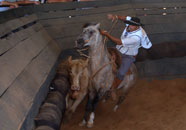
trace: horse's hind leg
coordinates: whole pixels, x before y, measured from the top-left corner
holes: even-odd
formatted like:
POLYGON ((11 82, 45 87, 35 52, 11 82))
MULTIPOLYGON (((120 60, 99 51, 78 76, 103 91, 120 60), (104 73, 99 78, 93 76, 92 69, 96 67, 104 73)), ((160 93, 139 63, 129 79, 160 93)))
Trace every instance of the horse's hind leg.
POLYGON ((106 90, 105 97, 103 100, 103 103, 107 101, 111 96, 111 93, 109 89, 107 92, 106 90))
POLYGON ((128 93, 130 89, 133 85, 133 82, 129 81, 123 88, 122 93, 121 97, 120 95, 119 98, 114 108, 114 112, 115 111, 120 107, 118 106, 124 101, 126 96, 128 93))
POLYGON ((116 110, 118 109, 120 104, 124 101, 125 97, 125 95, 121 95, 123 96, 119 96, 119 98, 114 108, 114 111, 118 111, 116 110))

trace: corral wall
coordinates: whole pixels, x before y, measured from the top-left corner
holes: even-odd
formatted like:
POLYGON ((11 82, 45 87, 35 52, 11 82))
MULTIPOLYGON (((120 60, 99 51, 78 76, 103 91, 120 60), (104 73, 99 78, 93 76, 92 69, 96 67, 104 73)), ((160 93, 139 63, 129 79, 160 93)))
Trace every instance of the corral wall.
POLYGON ((0 116, 0 120, 1 130, 7 130, 30 129, 33 125, 33 120, 38 111, 39 106, 47 93, 48 87, 52 78, 52 75, 54 75, 54 71, 53 67, 55 66, 60 49, 54 40, 49 36, 47 32, 39 22, 36 15, 31 15, 8 21, 0 25, 0 37, 1 35, 0 44, 0 116))
MULTIPOLYGON (((186 57, 184 48, 185 44, 186 25, 185 23, 186 9, 185 11, 186 3, 182 0, 110 0, 108 1, 102 1, 62 3, 29 6, 11 10, 0 13, 0 95, 0 124, 2 130, 13 130, 20 129, 29 130, 33 125, 33 119, 38 111, 39 106, 47 93, 49 84, 53 77, 54 73, 54 68, 58 57, 61 51, 63 52, 69 49, 73 48, 76 37, 81 33, 83 24, 87 22, 101 22, 101 29, 109 30, 112 24, 107 18, 107 13, 136 16, 140 17, 142 21, 145 25, 144 28, 147 32, 153 44, 153 48, 150 50, 141 49, 136 64, 137 65, 140 77, 181 77, 186 75, 186 57), (172 55, 172 50, 174 47, 174 53, 179 52, 184 52, 177 55, 172 55)), ((119 38, 124 27, 123 22, 118 22, 111 34, 119 38)))
MULTIPOLYGON (((55 10, 49 9, 44 12, 41 11, 36 13, 39 18, 40 22, 48 32, 52 38, 56 41, 61 48, 65 50, 74 47, 74 42, 77 36, 81 33, 83 25, 88 22, 101 22, 101 28, 109 31, 112 25, 111 21, 107 19, 107 14, 112 13, 121 15, 125 15, 136 16, 140 18, 143 24, 145 24, 144 28, 153 44, 152 49, 148 50, 140 49, 140 52, 137 58, 137 65, 139 72, 140 77, 174 77, 175 75, 180 77, 185 76, 186 72, 185 65, 186 58, 185 45, 186 26, 185 22, 186 10, 185 11, 186 4, 184 1, 166 0, 152 0, 148 1, 144 0, 128 0, 124 1, 104 1, 94 2, 74 3, 63 7, 59 5, 56 6, 55 10)), ((119 21, 113 29, 111 34, 119 38, 123 30, 124 26, 123 22, 119 21)))

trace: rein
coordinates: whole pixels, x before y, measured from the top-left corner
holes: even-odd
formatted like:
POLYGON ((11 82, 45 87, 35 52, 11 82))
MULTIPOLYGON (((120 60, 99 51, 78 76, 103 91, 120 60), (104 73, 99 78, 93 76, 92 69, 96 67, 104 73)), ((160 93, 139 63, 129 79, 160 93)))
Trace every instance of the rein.
POLYGON ((86 49, 77 49, 77 52, 81 55, 79 56, 83 56, 87 58, 89 58, 91 57, 82 52, 83 51, 88 50, 88 48, 84 48, 86 49))
POLYGON ((111 62, 106 63, 95 72, 90 78, 91 79, 93 79, 96 75, 98 73, 105 67, 109 64, 113 63, 113 60, 109 61, 111 62))
MULTIPOLYGON (((117 23, 118 21, 118 19, 116 19, 112 25, 109 32, 108 33, 110 34, 117 23)), ((104 45, 108 39, 105 35, 104 41, 104 45)))

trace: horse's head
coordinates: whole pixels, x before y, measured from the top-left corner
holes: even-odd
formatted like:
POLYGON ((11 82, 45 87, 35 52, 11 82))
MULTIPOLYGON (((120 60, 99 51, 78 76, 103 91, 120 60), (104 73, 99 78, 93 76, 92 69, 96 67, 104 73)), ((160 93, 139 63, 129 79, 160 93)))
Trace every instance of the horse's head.
POLYGON ((85 24, 83 28, 83 32, 79 35, 76 41, 76 47, 80 49, 84 47, 85 46, 90 46, 94 43, 99 39, 99 36, 101 36, 100 33, 99 29, 100 27, 100 23, 96 24, 90 23, 89 24, 85 24))
POLYGON ((71 55, 68 59, 69 64, 71 72, 70 71, 71 86, 71 90, 77 91, 81 90, 81 85, 82 81, 80 80, 83 80, 82 76, 87 76, 87 77, 89 76, 84 74, 86 73, 84 73, 87 68, 88 64, 88 59, 86 60, 79 59, 73 60, 72 59, 71 55))

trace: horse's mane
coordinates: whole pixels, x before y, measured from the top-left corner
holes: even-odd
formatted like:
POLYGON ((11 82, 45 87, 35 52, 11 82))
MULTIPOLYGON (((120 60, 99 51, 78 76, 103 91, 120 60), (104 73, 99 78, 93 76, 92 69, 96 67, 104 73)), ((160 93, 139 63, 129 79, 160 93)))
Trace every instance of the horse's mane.
POLYGON ((85 23, 83 26, 83 28, 87 28, 89 26, 94 26, 98 24, 99 23, 93 22, 89 22, 91 23, 85 23))

